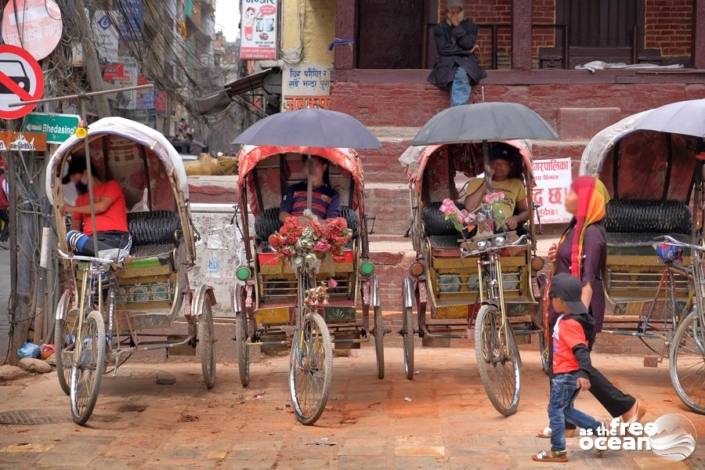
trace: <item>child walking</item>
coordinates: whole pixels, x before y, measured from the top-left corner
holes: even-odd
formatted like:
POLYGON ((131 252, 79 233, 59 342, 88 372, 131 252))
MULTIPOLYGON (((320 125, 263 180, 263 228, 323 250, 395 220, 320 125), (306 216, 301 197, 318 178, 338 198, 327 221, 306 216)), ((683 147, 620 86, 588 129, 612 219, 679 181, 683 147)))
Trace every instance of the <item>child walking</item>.
POLYGON ((560 315, 555 324, 553 331, 553 376, 548 407, 548 413, 551 431, 551 451, 540 451, 531 458, 535 461, 546 462, 568 462, 565 437, 565 426, 567 420, 580 428, 593 430, 594 435, 602 424, 590 416, 574 408, 574 402, 580 390, 589 390, 590 386, 587 373, 591 368, 589 344, 594 337, 594 322, 581 300, 582 285, 579 280, 568 274, 558 274, 553 279, 549 295, 554 309, 560 315))

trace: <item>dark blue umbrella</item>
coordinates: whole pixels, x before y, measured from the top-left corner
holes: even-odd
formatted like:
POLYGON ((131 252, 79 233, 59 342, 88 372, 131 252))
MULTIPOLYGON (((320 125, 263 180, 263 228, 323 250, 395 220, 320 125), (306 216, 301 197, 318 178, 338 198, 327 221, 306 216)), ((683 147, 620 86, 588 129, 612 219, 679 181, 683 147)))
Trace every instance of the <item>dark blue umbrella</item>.
POLYGON ((333 148, 376 149, 381 147, 380 142, 365 126, 352 116, 339 112, 320 109, 304 109, 275 114, 259 121, 247 129, 234 140, 232 144, 268 146, 295 146, 333 148))
POLYGON ((667 133, 673 133, 705 138, 705 99, 696 99, 671 103, 645 113, 634 125, 634 130, 649 130, 667 133))

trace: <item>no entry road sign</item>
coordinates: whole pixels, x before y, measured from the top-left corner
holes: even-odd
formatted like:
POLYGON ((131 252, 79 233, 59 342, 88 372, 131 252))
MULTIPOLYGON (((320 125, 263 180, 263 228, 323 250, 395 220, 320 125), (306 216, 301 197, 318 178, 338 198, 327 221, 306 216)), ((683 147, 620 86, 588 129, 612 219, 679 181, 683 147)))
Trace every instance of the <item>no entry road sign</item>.
POLYGON ((13 103, 41 99, 44 87, 43 75, 39 63, 26 50, 10 45, 0 45, 0 119, 15 119, 20 118, 32 111, 36 105, 9 107, 13 103))

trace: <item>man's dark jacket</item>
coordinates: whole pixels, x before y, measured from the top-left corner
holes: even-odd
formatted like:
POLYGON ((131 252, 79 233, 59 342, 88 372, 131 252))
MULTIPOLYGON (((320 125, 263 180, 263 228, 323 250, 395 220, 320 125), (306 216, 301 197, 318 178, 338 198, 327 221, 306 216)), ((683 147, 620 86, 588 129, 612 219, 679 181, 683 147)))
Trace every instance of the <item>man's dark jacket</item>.
POLYGON ((461 67, 467 72, 471 84, 475 85, 482 79, 486 77, 486 73, 480 66, 477 57, 469 52, 476 43, 478 27, 468 19, 464 19, 456 28, 444 21, 435 26, 434 35, 438 56, 438 60, 428 78, 429 82, 444 89, 451 85, 457 67, 461 67))

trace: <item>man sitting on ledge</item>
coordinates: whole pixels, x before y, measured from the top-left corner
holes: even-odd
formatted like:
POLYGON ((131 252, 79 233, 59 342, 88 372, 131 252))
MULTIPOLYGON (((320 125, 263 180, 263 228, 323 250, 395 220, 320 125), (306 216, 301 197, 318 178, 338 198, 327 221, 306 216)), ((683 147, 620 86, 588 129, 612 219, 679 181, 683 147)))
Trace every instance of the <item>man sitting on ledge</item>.
POLYGON ((434 36, 438 56, 438 60, 428 78, 429 82, 443 89, 451 89, 450 106, 455 106, 467 104, 472 96, 472 87, 478 84, 487 74, 480 66, 476 53, 479 52, 479 47, 476 43, 478 28, 473 22, 464 17, 463 6, 463 0, 447 0, 447 18, 435 27, 434 36))

